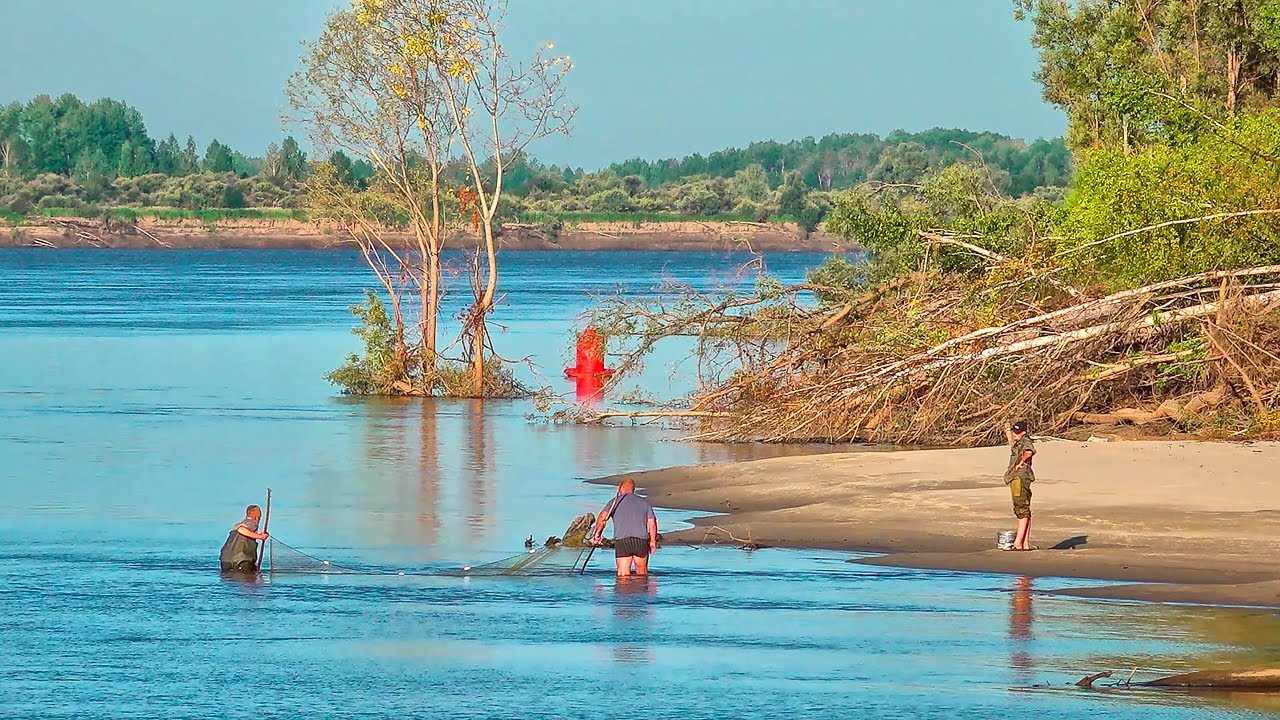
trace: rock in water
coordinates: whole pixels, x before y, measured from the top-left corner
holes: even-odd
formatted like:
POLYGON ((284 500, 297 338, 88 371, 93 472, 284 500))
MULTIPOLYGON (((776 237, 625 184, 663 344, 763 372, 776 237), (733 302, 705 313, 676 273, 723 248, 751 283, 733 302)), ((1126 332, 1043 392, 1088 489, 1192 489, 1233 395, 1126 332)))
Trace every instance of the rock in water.
POLYGON ((589 512, 574 518, 562 536, 562 544, 567 547, 582 547, 586 545, 594 526, 596 518, 594 513, 589 512))

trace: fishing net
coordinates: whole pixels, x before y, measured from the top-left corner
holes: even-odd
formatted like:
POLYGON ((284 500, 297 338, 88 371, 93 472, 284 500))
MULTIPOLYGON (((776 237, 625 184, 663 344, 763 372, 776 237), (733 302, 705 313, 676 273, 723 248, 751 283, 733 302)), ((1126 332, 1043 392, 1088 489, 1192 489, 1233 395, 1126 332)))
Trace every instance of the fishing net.
POLYGON ((376 574, 465 577, 526 576, 561 576, 583 572, 589 555, 590 547, 573 547, 558 545, 536 549, 483 564, 440 570, 395 570, 372 568, 356 568, 337 564, 294 548, 272 537, 267 540, 267 571, 272 574, 376 574))
POLYGON ((575 574, 585 571, 585 564, 590 548, 584 547, 568 547, 556 546, 537 549, 484 564, 443 571, 435 574, 460 577, 513 576, 549 576, 575 574))
POLYGON ((270 536, 267 541, 267 561, 268 571, 273 574, 351 574, 377 572, 377 571, 362 570, 341 566, 296 549, 270 536))

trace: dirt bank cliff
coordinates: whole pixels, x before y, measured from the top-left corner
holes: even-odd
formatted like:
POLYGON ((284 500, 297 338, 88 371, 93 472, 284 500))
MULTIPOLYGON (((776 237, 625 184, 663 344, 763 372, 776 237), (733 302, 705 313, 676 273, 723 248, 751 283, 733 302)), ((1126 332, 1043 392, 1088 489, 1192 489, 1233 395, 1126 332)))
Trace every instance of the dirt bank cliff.
MULTIPOLYGON (((292 220, 220 220, 212 224, 194 220, 140 220, 137 224, 73 218, 51 218, 40 221, 0 228, 0 247, 177 249, 186 248, 221 249, 325 249, 354 247, 339 226, 329 223, 292 220)), ((501 248, 514 250, 772 251, 833 251, 852 248, 835 237, 818 231, 807 235, 794 225, 729 222, 663 222, 659 223, 586 223, 566 226, 553 236, 526 225, 506 227, 501 238, 501 248)), ((409 240, 405 233, 389 232, 391 240, 409 240)), ((456 247, 470 246, 463 237, 456 247)))

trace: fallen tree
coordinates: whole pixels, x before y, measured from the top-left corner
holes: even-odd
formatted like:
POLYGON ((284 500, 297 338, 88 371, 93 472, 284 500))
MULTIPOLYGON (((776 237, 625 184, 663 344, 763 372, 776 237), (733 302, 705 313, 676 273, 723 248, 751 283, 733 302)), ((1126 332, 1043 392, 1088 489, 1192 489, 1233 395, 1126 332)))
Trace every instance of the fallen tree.
POLYGON ((592 422, 614 417, 674 417, 695 422, 694 439, 722 441, 861 441, 940 445, 975 445, 999 439, 1002 428, 1014 418, 1030 419, 1041 434, 1066 434, 1090 425, 1130 423, 1216 436, 1263 436, 1280 431, 1280 265, 1207 272, 1099 296, 1063 292, 1040 296, 1039 307, 1014 294, 986 306, 988 315, 1005 321, 974 327, 982 283, 923 271, 837 302, 815 307, 800 300, 801 294, 833 290, 808 284, 769 287, 753 295, 704 299, 691 292, 642 307, 624 298, 602 303, 593 319, 606 328, 625 328, 631 341, 621 368, 630 370, 659 340, 678 335, 695 337, 701 389, 678 408, 638 412, 605 411, 583 416, 592 422))

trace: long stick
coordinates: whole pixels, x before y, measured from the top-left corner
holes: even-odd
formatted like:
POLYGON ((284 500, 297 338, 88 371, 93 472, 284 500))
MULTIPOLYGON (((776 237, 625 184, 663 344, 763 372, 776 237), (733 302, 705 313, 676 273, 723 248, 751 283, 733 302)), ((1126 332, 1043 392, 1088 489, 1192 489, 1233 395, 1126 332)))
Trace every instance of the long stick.
MULTIPOLYGON (((270 488, 268 488, 262 531, 265 533, 267 531, 270 517, 272 492, 270 488)), ((267 540, 263 540, 258 550, 257 566, 256 569, 261 573, 264 554, 267 540)))
MULTIPOLYGON (((617 506, 620 502, 621 494, 615 496, 610 510, 604 522, 600 524, 603 533, 603 528, 611 519, 616 510, 617 506)), ((594 542, 591 547, 583 564, 579 572, 580 576, 584 574, 588 564, 597 546, 594 542)), ((593 527, 592 534, 595 534, 593 527)))

